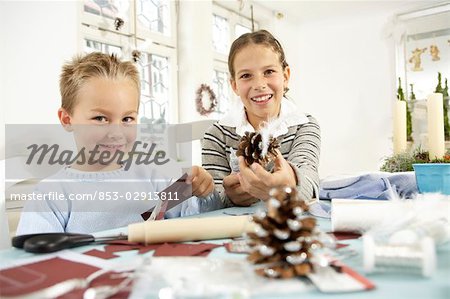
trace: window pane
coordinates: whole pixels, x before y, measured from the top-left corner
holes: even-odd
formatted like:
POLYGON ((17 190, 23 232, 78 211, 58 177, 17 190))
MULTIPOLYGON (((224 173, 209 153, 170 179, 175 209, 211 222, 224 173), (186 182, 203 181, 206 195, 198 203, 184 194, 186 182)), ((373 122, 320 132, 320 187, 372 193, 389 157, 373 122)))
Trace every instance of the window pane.
POLYGON ((224 54, 228 54, 229 46, 229 25, 228 20, 222 17, 215 15, 213 15, 213 47, 216 51, 224 54))
POLYGON ((141 123, 151 123, 153 124, 168 123, 169 111, 170 70, 169 69, 169 58, 162 56, 152 54, 144 53, 141 59, 138 63, 138 67, 140 71, 141 79, 141 100, 140 109, 141 123))
POLYGON ((95 52, 101 52, 107 54, 115 54, 119 57, 123 56, 122 55, 122 51, 121 47, 116 46, 96 41, 92 40, 85 39, 85 43, 84 52, 88 53, 95 52))
POLYGON ((240 24, 236 24, 235 29, 235 37, 237 38, 241 36, 242 34, 249 33, 251 32, 251 28, 249 28, 245 26, 240 24))
POLYGON ((129 9, 129 0, 84 0, 84 10, 85 12, 104 17, 110 19, 114 19, 117 17, 123 18, 128 15, 129 9))
POLYGON ((137 17, 141 24, 146 28, 154 32, 157 32, 170 37, 170 11, 169 0, 136 0, 136 9, 137 17))
POLYGON ((230 98, 230 90, 228 73, 223 71, 218 70, 214 70, 214 76, 212 86, 213 91, 216 95, 217 103, 217 110, 216 110, 219 114, 223 114, 227 112, 229 108, 230 98))

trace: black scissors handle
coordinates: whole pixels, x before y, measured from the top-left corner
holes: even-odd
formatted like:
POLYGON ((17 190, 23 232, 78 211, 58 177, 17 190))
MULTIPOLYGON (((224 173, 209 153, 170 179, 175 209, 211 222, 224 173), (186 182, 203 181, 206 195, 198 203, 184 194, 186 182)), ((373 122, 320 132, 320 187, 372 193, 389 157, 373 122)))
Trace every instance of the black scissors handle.
POLYGON ((68 248, 86 245, 95 242, 96 240, 94 236, 86 234, 60 233, 43 233, 39 234, 33 234, 23 235, 17 236, 12 239, 12 247, 23 249, 28 252, 37 253, 49 253, 68 248))

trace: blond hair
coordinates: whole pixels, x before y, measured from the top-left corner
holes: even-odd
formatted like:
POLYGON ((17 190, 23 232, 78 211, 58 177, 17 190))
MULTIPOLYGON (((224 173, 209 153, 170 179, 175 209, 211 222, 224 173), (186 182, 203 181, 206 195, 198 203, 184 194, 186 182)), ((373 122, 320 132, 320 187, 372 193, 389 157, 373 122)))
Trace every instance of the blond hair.
POLYGON ((129 79, 135 84, 139 95, 140 93, 140 80, 139 73, 135 65, 129 61, 122 61, 114 54, 110 55, 98 52, 94 52, 86 55, 77 55, 68 63, 63 66, 60 78, 61 107, 65 109, 69 114, 73 113, 78 93, 81 88, 89 79, 101 77, 111 79, 129 79))

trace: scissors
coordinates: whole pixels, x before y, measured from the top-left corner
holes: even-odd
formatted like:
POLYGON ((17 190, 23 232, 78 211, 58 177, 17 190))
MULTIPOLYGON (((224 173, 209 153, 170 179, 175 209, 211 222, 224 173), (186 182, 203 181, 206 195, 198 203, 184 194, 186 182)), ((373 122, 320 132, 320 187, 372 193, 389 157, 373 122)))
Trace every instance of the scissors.
POLYGON ((61 250, 90 244, 98 244, 116 240, 127 240, 128 238, 126 234, 122 234, 100 237, 95 237, 92 235, 86 234, 64 233, 40 233, 38 234, 30 234, 13 237, 12 242, 12 246, 16 248, 23 249, 28 252, 35 253, 49 253, 61 250))

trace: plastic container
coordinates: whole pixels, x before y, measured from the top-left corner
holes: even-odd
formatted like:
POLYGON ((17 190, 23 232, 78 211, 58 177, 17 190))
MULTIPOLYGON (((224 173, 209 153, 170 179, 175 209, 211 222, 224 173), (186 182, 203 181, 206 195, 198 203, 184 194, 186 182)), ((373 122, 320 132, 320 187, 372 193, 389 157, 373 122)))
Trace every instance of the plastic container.
POLYGON ((420 193, 441 193, 446 195, 450 195, 450 163, 426 163, 422 164, 413 164, 414 169, 416 178, 417 186, 420 193))

